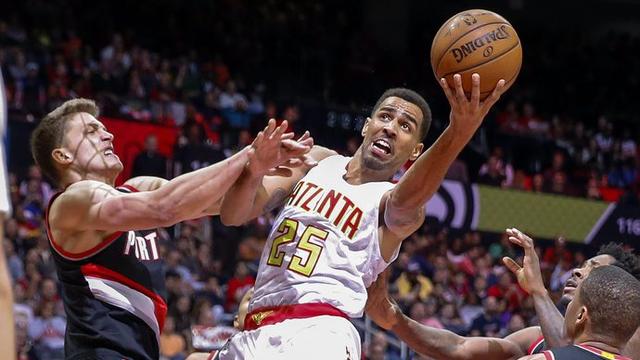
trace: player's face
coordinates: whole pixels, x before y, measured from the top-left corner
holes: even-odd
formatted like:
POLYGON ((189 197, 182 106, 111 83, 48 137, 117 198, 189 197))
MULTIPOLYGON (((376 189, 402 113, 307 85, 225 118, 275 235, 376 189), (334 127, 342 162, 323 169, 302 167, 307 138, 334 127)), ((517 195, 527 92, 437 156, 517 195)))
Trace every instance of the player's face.
POLYGON ((561 303, 568 304, 573 299, 578 287, 582 282, 590 273, 594 269, 601 266, 612 265, 616 259, 609 255, 599 255, 585 261, 585 262, 581 267, 573 269, 571 278, 568 279, 563 290, 563 295, 561 299, 561 303))
POLYGON ((580 327, 583 327, 586 320, 587 315, 586 310, 580 297, 579 291, 576 288, 576 294, 574 298, 569 302, 565 315, 565 319, 564 323, 567 336, 571 339, 575 339, 578 331, 580 327))
POLYGON ((422 112, 417 105, 397 97, 387 97, 373 115, 373 117, 368 119, 362 131, 364 138, 362 146, 364 165, 374 170, 385 170, 391 168, 399 169, 407 160, 415 160, 420 154, 424 145, 420 141, 420 126, 422 126, 423 116, 422 112))
POLYGON ((113 135, 107 131, 104 125, 93 116, 87 113, 78 113, 66 123, 65 132, 62 148, 54 150, 54 155, 58 161, 65 162, 72 168, 82 174, 116 175, 123 169, 123 165, 118 156, 114 153, 113 144, 113 135))

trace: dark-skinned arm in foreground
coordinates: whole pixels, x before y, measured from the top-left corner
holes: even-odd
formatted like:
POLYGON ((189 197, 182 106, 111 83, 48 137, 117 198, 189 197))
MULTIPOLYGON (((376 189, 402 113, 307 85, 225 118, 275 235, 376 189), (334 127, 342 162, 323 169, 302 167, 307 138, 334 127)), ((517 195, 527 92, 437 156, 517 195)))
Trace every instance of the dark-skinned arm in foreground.
POLYGON ((447 330, 438 329, 423 325, 404 315, 399 307, 389 296, 387 286, 388 282, 389 270, 385 270, 368 289, 368 300, 366 308, 366 312, 378 326, 392 331, 413 350, 421 354, 438 359, 471 360, 471 359, 502 360, 515 359, 526 354, 518 345, 508 340, 497 338, 471 337, 463 337, 447 330))

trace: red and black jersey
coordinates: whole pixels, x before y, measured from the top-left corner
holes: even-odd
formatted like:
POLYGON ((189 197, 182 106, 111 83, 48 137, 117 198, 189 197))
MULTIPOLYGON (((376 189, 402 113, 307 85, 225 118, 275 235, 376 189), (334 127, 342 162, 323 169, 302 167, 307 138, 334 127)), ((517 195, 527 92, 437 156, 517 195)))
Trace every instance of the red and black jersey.
POLYGON ((607 352, 592 346, 581 344, 577 344, 548 350, 542 352, 547 360, 590 360, 588 359, 597 360, 631 360, 631 359, 620 355, 607 352))
MULTIPOLYGON (((65 359, 159 359, 159 339, 167 311, 165 300, 164 268, 158 252, 156 231, 131 231, 114 233, 92 249, 79 254, 68 253, 58 246, 52 237, 49 227, 47 210, 46 220, 50 243, 61 288, 61 293, 67 318, 67 325, 65 337, 65 359)), ((136 191, 129 187, 119 187, 117 191, 126 192, 136 191)), ((49 209, 59 194, 50 200, 49 209)))
POLYGON ((540 336, 535 342, 531 344, 528 350, 527 354, 530 355, 541 353, 543 352, 546 346, 545 345, 545 341, 544 336, 540 336))

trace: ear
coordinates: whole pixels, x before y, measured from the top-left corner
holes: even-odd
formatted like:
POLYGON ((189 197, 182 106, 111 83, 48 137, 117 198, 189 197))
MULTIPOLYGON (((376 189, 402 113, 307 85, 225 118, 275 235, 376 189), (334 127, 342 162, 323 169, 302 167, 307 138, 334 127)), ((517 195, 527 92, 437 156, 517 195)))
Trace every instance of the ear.
POLYGON ((580 326, 584 327, 589 317, 588 310, 585 306, 581 306, 579 310, 577 315, 575 325, 576 323, 576 327, 580 327, 580 326))
POLYGON ((371 118, 369 117, 368 116, 363 126, 361 133, 362 137, 364 137, 368 129, 369 122, 371 121, 371 118))
POLYGON ((69 165, 73 160, 73 155, 71 154, 63 148, 57 148, 53 150, 51 154, 54 160, 58 163, 62 165, 69 165))
POLYGON ((418 143, 414 148, 409 158, 411 161, 415 161, 420 155, 421 154, 424 147, 424 144, 422 143, 418 143))

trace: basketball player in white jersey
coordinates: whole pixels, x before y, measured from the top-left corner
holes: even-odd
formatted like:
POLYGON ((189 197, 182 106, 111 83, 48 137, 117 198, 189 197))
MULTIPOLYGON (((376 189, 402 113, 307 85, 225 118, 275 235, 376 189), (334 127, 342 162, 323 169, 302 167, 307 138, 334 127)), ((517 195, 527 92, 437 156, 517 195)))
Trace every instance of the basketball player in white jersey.
POLYGON ((315 168, 301 167, 292 170, 289 176, 266 176, 246 170, 226 195, 221 208, 221 220, 228 225, 239 225, 277 206, 284 205, 272 229, 262 255, 254 292, 245 321, 245 331, 233 337, 227 348, 220 351, 219 359, 360 359, 360 339, 349 318, 362 316, 367 298, 366 289, 386 266, 396 258, 402 241, 420 227, 424 219, 424 205, 438 188, 449 166, 473 135, 493 104, 497 101, 504 89, 504 80, 500 80, 491 95, 481 103, 479 99, 480 75, 473 74, 471 99, 464 95, 460 75, 454 77, 455 88, 451 89, 443 79, 439 82, 451 106, 450 124, 436 142, 422 156, 423 140, 431 121, 430 109, 422 97, 409 89, 391 89, 385 92, 375 105, 362 130, 363 143, 351 159, 325 148, 315 146, 309 154, 318 164, 315 168), (395 186, 389 180, 409 160, 416 161, 395 186))

